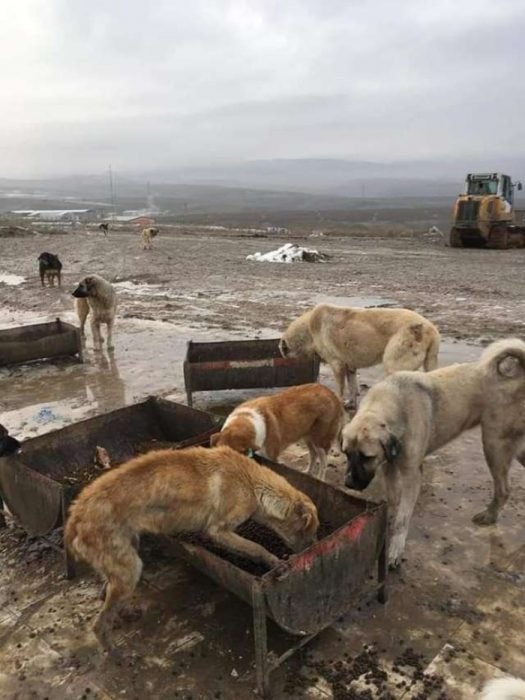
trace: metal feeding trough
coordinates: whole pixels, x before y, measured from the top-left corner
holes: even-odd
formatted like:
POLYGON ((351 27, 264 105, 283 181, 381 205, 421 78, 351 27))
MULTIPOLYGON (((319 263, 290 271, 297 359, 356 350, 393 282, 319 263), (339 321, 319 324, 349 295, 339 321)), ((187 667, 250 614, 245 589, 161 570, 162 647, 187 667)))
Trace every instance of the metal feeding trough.
MULTIPOLYGON (((171 401, 150 397, 145 401, 89 419, 23 442, 21 453, 0 459, 0 525, 2 525, 3 500, 21 527, 33 536, 44 536, 63 523, 70 503, 81 488, 102 472, 93 464, 97 446, 105 447, 113 466, 123 462, 142 452, 166 447, 179 448, 195 445, 207 445, 212 434, 220 429, 222 419, 209 413, 193 409, 171 401)), ((64 549, 67 576, 71 578, 75 575, 73 562, 64 549)))
POLYGON ((8 329, 0 330, 0 366, 5 365, 28 362, 36 360, 69 356, 77 356, 82 362, 82 345, 79 329, 72 325, 63 322, 58 318, 53 322, 23 326, 8 329))
POLYGON ((189 342, 184 363, 184 377, 188 405, 192 407, 192 396, 193 392, 233 389, 284 387, 313 382, 317 381, 320 361, 317 356, 311 359, 301 360, 282 357, 278 347, 279 339, 264 339, 260 340, 211 342, 189 342))
MULTIPOLYGON (((321 524, 318 542, 300 554, 291 555, 283 564, 270 572, 201 540, 189 541, 166 537, 165 541, 172 550, 205 574, 252 606, 257 682, 260 696, 269 697, 269 674, 298 649, 331 624, 353 604, 355 594, 361 589, 376 564, 378 575, 378 598, 380 602, 386 602, 386 537, 387 521, 386 504, 353 497, 344 491, 281 464, 260 460, 264 464, 283 476, 296 487, 309 495, 317 506, 321 524), (268 652, 266 617, 270 618, 283 630, 298 637, 298 641, 279 656, 268 652)), ((249 522, 238 530, 278 554, 279 548, 272 546, 276 538, 255 523, 249 522)))

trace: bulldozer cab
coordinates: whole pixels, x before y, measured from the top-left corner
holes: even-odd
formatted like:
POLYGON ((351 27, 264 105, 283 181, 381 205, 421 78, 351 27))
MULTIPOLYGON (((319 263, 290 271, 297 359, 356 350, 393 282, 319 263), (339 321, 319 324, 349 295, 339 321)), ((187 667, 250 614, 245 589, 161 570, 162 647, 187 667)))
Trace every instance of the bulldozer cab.
POLYGON ((489 174, 471 174, 467 175, 465 194, 469 196, 482 196, 493 195, 503 197, 512 207, 513 203, 514 186, 512 182, 510 176, 499 173, 493 173, 489 174))

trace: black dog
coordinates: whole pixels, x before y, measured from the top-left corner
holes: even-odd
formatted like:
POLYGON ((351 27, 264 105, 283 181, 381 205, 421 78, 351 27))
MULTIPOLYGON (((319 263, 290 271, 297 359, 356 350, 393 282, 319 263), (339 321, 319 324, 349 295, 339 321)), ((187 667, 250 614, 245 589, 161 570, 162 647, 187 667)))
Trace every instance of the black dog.
POLYGON ((109 225, 108 223, 103 223, 99 224, 99 229, 103 231, 105 236, 107 236, 109 225))
POLYGON ((7 430, 4 426, 0 424, 0 457, 10 455, 15 453, 19 450, 21 446, 19 442, 14 438, 9 435, 7 430))
POLYGON ((51 286, 54 286, 54 278, 57 277, 59 288, 61 285, 61 276, 62 264, 59 259, 58 256, 50 253, 44 252, 38 257, 39 267, 39 272, 43 288, 45 284, 44 280, 46 276, 51 286))

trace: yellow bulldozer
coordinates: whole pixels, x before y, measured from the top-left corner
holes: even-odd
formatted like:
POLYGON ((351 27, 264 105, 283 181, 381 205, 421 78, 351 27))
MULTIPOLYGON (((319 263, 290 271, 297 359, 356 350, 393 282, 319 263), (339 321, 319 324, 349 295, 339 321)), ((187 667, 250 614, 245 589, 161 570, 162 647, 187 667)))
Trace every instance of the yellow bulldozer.
POLYGON ((450 233, 449 242, 451 247, 469 247, 504 248, 525 246, 525 226, 517 224, 518 211, 514 207, 515 189, 522 190, 521 182, 512 182, 511 177, 500 173, 467 174, 464 193, 459 195, 453 210, 453 225, 450 233))

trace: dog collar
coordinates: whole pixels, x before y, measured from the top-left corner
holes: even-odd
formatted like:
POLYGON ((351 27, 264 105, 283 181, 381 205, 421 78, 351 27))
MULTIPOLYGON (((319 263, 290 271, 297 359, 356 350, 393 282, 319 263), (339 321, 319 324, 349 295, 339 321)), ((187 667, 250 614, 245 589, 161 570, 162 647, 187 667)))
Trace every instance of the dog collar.
POLYGON ((255 457, 255 453, 254 450, 250 449, 248 449, 246 453, 246 456, 253 459, 255 457))

